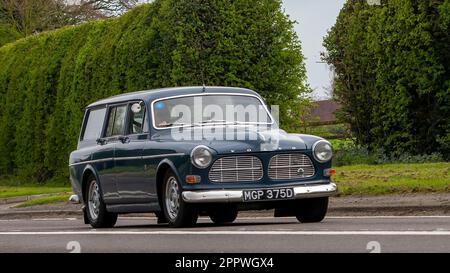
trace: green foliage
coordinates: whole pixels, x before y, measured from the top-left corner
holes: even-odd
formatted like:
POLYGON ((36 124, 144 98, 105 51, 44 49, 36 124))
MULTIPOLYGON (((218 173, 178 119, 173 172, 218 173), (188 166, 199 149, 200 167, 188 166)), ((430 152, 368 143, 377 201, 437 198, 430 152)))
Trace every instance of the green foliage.
POLYGON ((20 38, 21 36, 15 29, 8 24, 1 24, 0 22, 0 47, 4 45, 5 44, 12 42, 20 38))
POLYGON ((300 43, 293 29, 293 23, 282 11, 280 0, 237 1, 203 0, 157 0, 148 5, 143 5, 118 18, 92 22, 28 37, 0 48, 0 175, 15 174, 42 182, 54 177, 67 177, 67 166, 69 154, 76 146, 85 106, 101 98, 125 92, 172 86, 201 85, 203 81, 208 85, 218 85, 248 87, 260 92, 269 103, 281 105, 281 122, 291 126, 299 122, 299 105, 303 102, 302 95, 310 91, 305 85, 305 72, 300 43))
POLYGON ((315 135, 324 138, 328 140, 335 139, 344 139, 349 136, 347 125, 342 123, 340 124, 316 125, 312 126, 305 126, 301 127, 298 131, 300 133, 315 135))
POLYGON ((336 140, 331 140, 332 145, 334 154, 333 157, 333 166, 344 166, 364 164, 377 164, 376 156, 370 153, 367 149, 356 144, 354 139, 338 139, 336 140))
POLYGON ((430 163, 443 162, 444 158, 442 154, 438 153, 416 155, 412 155, 408 153, 403 153, 397 156, 387 153, 382 148, 375 151, 370 151, 366 148, 360 145, 358 145, 354 139, 337 139, 331 141, 334 153, 333 160, 333 166, 346 166, 366 164, 369 165, 396 164, 402 163, 406 164, 421 163, 430 163))
POLYGON ((356 136, 358 143, 368 147, 372 151, 382 149, 390 155, 397 157, 406 153, 414 155, 421 154, 442 153, 446 159, 450 159, 450 19, 450 0, 426 0, 422 1, 404 0, 392 0, 382 1, 382 6, 369 6, 366 1, 347 1, 335 24, 323 42, 328 51, 324 59, 334 67, 336 75, 334 95, 343 106, 340 116, 341 120, 350 124, 352 132, 356 136))

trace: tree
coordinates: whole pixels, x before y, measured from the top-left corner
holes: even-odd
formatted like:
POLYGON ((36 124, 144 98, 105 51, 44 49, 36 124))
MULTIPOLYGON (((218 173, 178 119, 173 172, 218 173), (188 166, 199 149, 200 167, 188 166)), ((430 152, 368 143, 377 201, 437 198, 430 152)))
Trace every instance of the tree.
POLYGON ((442 153, 448 159, 450 152, 448 142, 449 137, 450 73, 450 33, 447 19, 449 15, 449 0, 426 0, 422 1, 404 0, 396 0, 382 1, 380 6, 369 6, 366 1, 348 0, 341 12, 336 23, 323 42, 328 51, 323 57, 336 71, 334 95, 336 99, 343 104, 341 118, 350 124, 353 132, 360 143, 367 146, 372 150, 382 149, 390 155, 442 153))
POLYGON ((281 1, 268 0, 250 1, 237 1, 231 2, 216 0, 180 0, 175 2, 173 13, 175 31, 173 33, 179 45, 173 53, 174 67, 172 73, 172 79, 177 84, 200 85, 204 83, 208 85, 232 85, 246 87, 257 90, 265 97, 269 104, 280 104, 280 118, 286 129, 292 130, 299 127, 300 113, 305 96, 310 90, 305 85, 305 74, 304 59, 301 53, 301 46, 293 27, 293 22, 282 12, 281 1))
POLYGON ((130 0, 81 0, 73 5, 78 6, 84 7, 89 6, 93 10, 100 11, 103 15, 108 16, 115 16, 120 15, 129 10, 135 7, 136 5, 144 3, 150 1, 130 0))
POLYGON ((22 37, 20 33, 15 30, 11 25, 7 24, 1 24, 0 22, 0 47, 7 43, 14 41, 22 37))
POLYGON ((24 36, 26 36, 46 30, 52 30, 71 23, 70 17, 66 16, 65 9, 65 5, 63 1, 53 0, 1 0, 2 5, 2 16, 5 21, 11 25, 24 36))
POLYGON ((68 25, 73 25, 89 21, 111 17, 118 16, 139 4, 150 1, 138 0, 81 0, 77 1, 59 0, 0 0, 0 23, 2 22, 11 25, 14 30, 22 34, 22 36, 26 36, 48 30, 56 29, 68 25))
POLYGON ((282 11, 280 0, 238 0, 234 1, 206 0, 156 0, 150 4, 142 5, 117 18, 95 21, 40 34, 0 48, 0 175, 13 174, 43 182, 53 178, 67 178, 68 153, 76 148, 81 123, 86 105, 99 99, 120 93, 164 87, 194 85, 219 85, 249 87, 261 93, 269 103, 281 105, 281 120, 283 128, 291 128, 299 124, 299 109, 309 91, 305 83, 306 77, 300 43, 293 28, 293 23, 282 11))

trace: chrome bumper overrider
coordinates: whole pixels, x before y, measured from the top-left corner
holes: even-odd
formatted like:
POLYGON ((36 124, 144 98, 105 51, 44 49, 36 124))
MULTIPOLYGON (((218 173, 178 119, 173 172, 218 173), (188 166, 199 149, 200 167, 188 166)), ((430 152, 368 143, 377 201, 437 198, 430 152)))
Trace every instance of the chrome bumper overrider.
MULTIPOLYGON (((183 200, 188 203, 204 203, 227 202, 243 202, 243 190, 206 190, 204 191, 184 191, 182 194, 183 200)), ((294 191, 294 198, 299 199, 321 197, 325 197, 330 196, 336 193, 338 187, 333 183, 329 183, 331 184, 313 185, 297 186, 293 187, 294 191)), ((287 188, 285 187, 279 187, 282 188, 287 188)))
POLYGON ((78 195, 71 195, 69 199, 70 202, 74 204, 78 204, 80 203, 80 199, 79 199, 78 195))

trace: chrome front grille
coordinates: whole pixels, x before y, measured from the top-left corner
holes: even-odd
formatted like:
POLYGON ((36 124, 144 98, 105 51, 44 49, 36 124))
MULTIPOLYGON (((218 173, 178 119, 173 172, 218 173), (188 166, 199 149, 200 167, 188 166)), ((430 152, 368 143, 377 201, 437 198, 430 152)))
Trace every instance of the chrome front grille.
POLYGON ((306 178, 314 176, 315 172, 314 166, 312 162, 308 156, 304 154, 298 153, 293 154, 282 154, 276 155, 272 157, 269 163, 269 168, 268 173, 270 178, 274 180, 286 180, 302 178, 306 178))
POLYGON ((211 168, 209 172, 209 177, 210 181, 215 182, 242 182, 247 181, 247 182, 260 180, 263 175, 263 170, 261 161, 257 157, 251 156, 232 156, 221 158, 215 161, 211 168))

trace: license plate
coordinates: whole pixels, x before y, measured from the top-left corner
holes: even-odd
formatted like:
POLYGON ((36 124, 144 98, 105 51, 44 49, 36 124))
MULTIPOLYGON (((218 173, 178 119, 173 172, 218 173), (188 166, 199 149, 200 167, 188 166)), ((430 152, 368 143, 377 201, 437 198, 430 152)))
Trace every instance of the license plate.
POLYGON ((294 197, 294 192, 293 188, 281 188, 277 189, 266 189, 250 190, 246 190, 243 192, 244 200, 245 202, 251 201, 272 200, 276 200, 293 199, 294 197))

